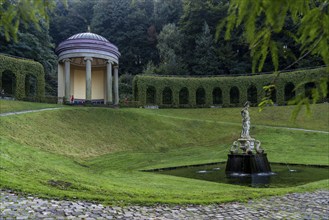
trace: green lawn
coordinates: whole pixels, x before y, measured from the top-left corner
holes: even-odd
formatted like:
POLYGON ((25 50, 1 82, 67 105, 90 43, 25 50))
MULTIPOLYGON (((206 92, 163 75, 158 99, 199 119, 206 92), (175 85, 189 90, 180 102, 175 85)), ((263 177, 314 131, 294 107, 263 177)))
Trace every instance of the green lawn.
MULTIPOLYGON (((2 117, 0 127, 1 138, 0 149, 1 153, 0 164, 0 187, 36 194, 46 197, 95 200, 110 204, 121 204, 136 203, 143 204, 166 203, 193 203, 202 204, 242 200, 299 191, 310 191, 322 188, 328 188, 328 179, 293 188, 260 189, 195 180, 140 171, 146 169, 226 161, 227 153, 232 142, 239 137, 241 127, 240 108, 224 109, 163 109, 157 110, 135 109, 119 109, 68 107, 59 110, 2 117)), ((272 107, 265 110, 267 116, 259 116, 255 109, 251 110, 252 129, 250 134, 260 140, 271 162, 329 165, 328 158, 328 134, 288 130, 280 128, 263 127, 267 125, 301 127, 316 130, 328 130, 328 113, 320 114, 328 108, 328 103, 316 106, 317 119, 299 118, 295 124, 286 119, 291 107, 272 107)))
MULTIPOLYGON (((306 109, 302 108, 298 115, 297 119, 294 121, 291 119, 292 113, 296 106, 279 106, 265 107, 263 111, 259 112, 259 107, 251 107, 249 110, 251 117, 251 125, 266 125, 275 126, 290 127, 319 130, 329 131, 329 104, 327 103, 321 104, 311 105, 311 114, 306 113, 306 109)), ((237 123, 241 124, 241 119, 240 114, 241 108, 233 108, 211 109, 200 109, 161 109, 157 111, 149 110, 147 111, 151 114, 163 115, 163 116, 187 119, 194 119, 215 121, 220 123, 221 122, 237 123)), ((138 112, 140 109, 136 109, 138 112)))
POLYGON ((21 101, 4 100, 0 100, 0 113, 3 113, 16 111, 33 110, 45 108, 62 107, 61 105, 53 104, 40 103, 36 103, 21 101))

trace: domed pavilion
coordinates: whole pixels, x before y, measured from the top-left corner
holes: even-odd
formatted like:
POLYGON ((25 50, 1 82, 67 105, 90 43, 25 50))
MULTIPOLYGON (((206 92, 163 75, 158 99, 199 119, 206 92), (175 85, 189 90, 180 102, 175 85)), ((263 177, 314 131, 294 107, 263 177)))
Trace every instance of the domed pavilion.
POLYGON ((117 47, 102 36, 89 32, 76 34, 59 44, 55 51, 58 56, 58 102, 72 103, 80 104, 84 103, 101 104, 112 104, 117 105, 119 101, 118 74, 118 68, 120 53, 117 47), (114 77, 114 83, 112 82, 114 77))

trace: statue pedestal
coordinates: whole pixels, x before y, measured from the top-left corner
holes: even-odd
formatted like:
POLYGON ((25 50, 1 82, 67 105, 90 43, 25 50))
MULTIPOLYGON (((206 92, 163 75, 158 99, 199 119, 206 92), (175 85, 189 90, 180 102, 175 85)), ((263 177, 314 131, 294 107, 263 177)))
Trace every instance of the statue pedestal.
POLYGON ((271 168, 267 158, 267 153, 262 153, 264 154, 229 154, 226 166, 226 174, 238 173, 239 174, 246 174, 263 173, 267 173, 271 172, 271 168))
POLYGON ((242 149, 245 153, 248 149, 248 151, 253 151, 254 149, 254 147, 255 139, 253 138, 248 137, 250 138, 239 138, 238 141, 240 144, 240 149, 242 149))

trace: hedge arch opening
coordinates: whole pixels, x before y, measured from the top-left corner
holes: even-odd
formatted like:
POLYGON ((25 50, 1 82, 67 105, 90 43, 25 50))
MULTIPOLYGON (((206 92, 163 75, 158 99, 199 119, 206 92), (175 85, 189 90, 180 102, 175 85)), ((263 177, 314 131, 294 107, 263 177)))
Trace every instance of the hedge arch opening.
POLYGON ((293 99, 294 97, 295 99, 295 85, 291 82, 290 82, 286 84, 284 90, 284 101, 286 102, 293 99))
POLYGON ((134 85, 134 100, 137 101, 138 101, 138 96, 139 98, 138 91, 138 86, 136 82, 134 85))
POLYGON ((212 93, 213 99, 213 103, 214 105, 223 104, 222 91, 219 87, 218 87, 214 88, 214 89, 212 93))
POLYGON ((257 104, 257 90, 256 86, 252 85, 248 88, 247 93, 247 100, 252 104, 257 104))
POLYGON ((197 89, 196 94, 196 104, 199 105, 204 105, 205 103, 205 93, 206 95, 204 88, 201 87, 197 89))
MULTIPOLYGON (((266 90, 266 97, 269 97, 273 102, 274 103, 278 102, 277 101, 277 91, 275 87, 274 86, 272 87, 268 90, 266 90)), ((266 84, 266 86, 272 85, 270 84, 266 84)))
POLYGON ((9 70, 5 70, 2 74, 1 82, 2 88, 6 96, 10 96, 15 97, 16 93, 16 76, 13 72, 9 70))
POLYGON ((316 86, 314 82, 308 82, 310 83, 306 83, 304 87, 305 89, 305 97, 310 98, 308 99, 313 99, 312 92, 312 90, 316 88, 316 86))
POLYGON ((187 88, 185 87, 181 89, 179 93, 179 104, 181 105, 185 105, 189 104, 189 92, 187 88))
POLYGON ((162 95, 162 103, 166 105, 171 105, 173 100, 172 90, 168 87, 167 87, 163 90, 162 95))
POLYGON ((277 91, 274 87, 271 91, 270 97, 274 104, 275 103, 277 102, 277 91))
POLYGON ((146 94, 146 103, 149 104, 155 104, 156 100, 156 91, 155 87, 151 86, 150 85, 147 89, 146 94))
POLYGON ((329 80, 327 83, 327 93, 326 100, 328 103, 329 99, 329 80))
POLYGON ((230 103, 233 104, 238 104, 239 102, 240 97, 239 90, 236 86, 235 86, 231 88, 230 91, 230 103))
POLYGON ((27 74, 25 78, 25 93, 26 97, 35 97, 37 94, 37 79, 34 75, 30 74, 27 74))

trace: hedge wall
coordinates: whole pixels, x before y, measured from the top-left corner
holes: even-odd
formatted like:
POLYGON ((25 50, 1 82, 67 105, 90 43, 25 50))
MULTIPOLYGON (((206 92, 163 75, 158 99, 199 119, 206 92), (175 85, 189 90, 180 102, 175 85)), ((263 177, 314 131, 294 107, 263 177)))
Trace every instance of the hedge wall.
POLYGON ((2 84, 3 80, 2 81, 2 76, 5 71, 8 71, 15 75, 16 81, 15 98, 21 100, 26 98, 25 81, 28 75, 34 76, 37 81, 37 89, 36 93, 35 98, 41 101, 45 95, 45 77, 44 70, 43 66, 39 63, 31 60, 15 58, 7 56, 0 54, 0 88, 3 88, 2 84))
MULTIPOLYGON (((220 88, 222 95, 222 103, 218 104, 224 107, 233 106, 242 106, 247 101, 248 89, 253 85, 257 91, 257 102, 256 104, 260 102, 264 96, 263 86, 270 84, 276 78, 276 74, 268 74, 266 75, 240 76, 230 77, 210 77, 204 78, 182 77, 169 77, 146 75, 138 75, 134 78, 133 85, 134 90, 133 90, 135 101, 139 101, 140 105, 150 105, 148 104, 170 107, 208 107, 214 105, 213 100, 213 92, 215 88, 220 88), (188 89, 189 94, 188 105, 179 105, 179 91, 185 87, 188 89), (163 90, 169 88, 172 92, 172 103, 168 105, 163 104, 163 90), (202 105, 197 105, 196 93, 199 88, 203 88, 205 92, 205 103, 202 105), (237 88, 239 92, 239 96, 238 103, 231 103, 230 98, 230 92, 233 87, 237 88), (148 89, 154 87, 155 89, 155 94, 154 103, 147 103, 147 95, 150 96, 148 89)), ((296 89, 296 94, 305 93, 305 86, 301 83, 313 82, 318 83, 318 79, 324 79, 329 83, 328 70, 325 68, 318 68, 318 69, 281 73, 279 77, 276 80, 276 89, 275 93, 276 97, 276 104, 281 105, 286 104, 285 95, 285 87, 288 83, 292 83, 296 89)))

